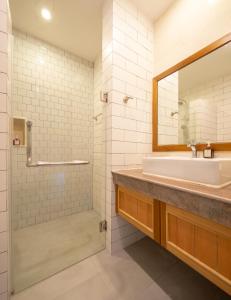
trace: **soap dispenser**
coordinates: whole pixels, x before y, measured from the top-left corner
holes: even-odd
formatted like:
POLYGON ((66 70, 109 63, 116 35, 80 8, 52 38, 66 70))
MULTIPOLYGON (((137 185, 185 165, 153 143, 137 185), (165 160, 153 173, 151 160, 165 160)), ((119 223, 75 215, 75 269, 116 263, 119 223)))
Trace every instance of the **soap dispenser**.
POLYGON ((207 144, 207 145, 203 151, 203 157, 206 158, 213 158, 214 156, 214 148, 213 150, 209 141, 207 144))
POLYGON ((20 144, 20 140, 17 135, 13 140, 13 145, 19 146, 20 144))

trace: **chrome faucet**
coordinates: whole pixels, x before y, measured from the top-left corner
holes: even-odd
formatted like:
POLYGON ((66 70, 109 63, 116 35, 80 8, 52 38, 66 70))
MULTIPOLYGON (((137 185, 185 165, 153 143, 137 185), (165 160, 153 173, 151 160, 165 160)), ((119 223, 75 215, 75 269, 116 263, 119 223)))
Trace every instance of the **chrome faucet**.
POLYGON ((192 158, 197 158, 197 151, 196 146, 197 144, 193 142, 191 142, 191 143, 186 146, 189 147, 190 147, 192 151, 192 158))

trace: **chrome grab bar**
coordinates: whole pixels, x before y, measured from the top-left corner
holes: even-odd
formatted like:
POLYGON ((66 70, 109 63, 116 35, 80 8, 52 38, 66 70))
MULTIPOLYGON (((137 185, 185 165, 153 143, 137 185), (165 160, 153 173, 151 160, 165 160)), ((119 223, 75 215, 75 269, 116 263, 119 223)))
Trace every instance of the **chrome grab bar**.
POLYGON ((32 164, 32 123, 31 121, 27 121, 26 123, 27 127, 27 150, 26 148, 27 156, 27 161, 26 165, 29 166, 32 164))
POLYGON ((28 167, 32 167, 47 166, 51 166, 72 165, 78 165, 89 164, 89 161, 84 161, 76 160, 72 160, 74 161, 69 161, 53 162, 39 161, 35 163, 27 164, 28 167))
POLYGON ((35 162, 37 163, 32 163, 32 123, 31 121, 27 121, 26 126, 27 124, 27 161, 26 166, 29 167, 49 166, 68 165, 78 165, 89 164, 89 161, 83 161, 79 160, 67 161, 54 162, 40 161, 35 162))

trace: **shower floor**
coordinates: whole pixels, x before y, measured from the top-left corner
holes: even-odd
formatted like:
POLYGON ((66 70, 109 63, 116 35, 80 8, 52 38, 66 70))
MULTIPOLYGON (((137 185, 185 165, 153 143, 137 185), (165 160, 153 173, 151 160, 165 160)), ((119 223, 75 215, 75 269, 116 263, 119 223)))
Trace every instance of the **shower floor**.
POLYGON ((101 250, 105 247, 105 233, 100 233, 99 228, 100 216, 93 210, 76 214, 69 216, 62 217, 56 220, 24 228, 13 232, 13 287, 15 292, 20 291, 64 269, 101 250))

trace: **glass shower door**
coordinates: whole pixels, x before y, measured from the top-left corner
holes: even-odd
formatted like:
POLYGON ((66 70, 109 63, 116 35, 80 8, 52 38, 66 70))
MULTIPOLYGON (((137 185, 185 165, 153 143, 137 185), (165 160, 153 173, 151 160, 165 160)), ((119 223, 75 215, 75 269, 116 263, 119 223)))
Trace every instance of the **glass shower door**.
POLYGON ((13 272, 13 288, 16 293, 64 269, 105 248, 105 231, 100 231, 100 225, 105 218, 105 161, 104 140, 105 128, 104 107, 99 98, 101 70, 101 63, 100 59, 94 64, 22 32, 14 31, 12 97, 12 144, 11 148, 12 170, 12 238, 13 272))

